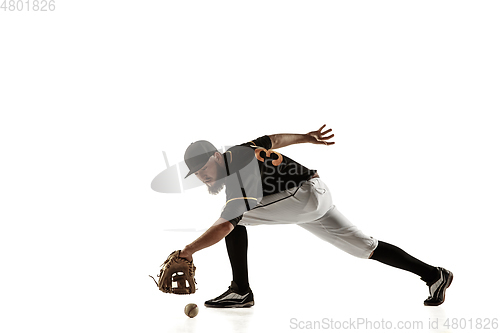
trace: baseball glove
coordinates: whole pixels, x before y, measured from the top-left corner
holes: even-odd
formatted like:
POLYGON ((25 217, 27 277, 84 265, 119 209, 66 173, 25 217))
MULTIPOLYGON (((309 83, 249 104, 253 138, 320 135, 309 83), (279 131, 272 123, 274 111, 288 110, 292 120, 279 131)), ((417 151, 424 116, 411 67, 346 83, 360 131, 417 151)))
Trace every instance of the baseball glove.
POLYGON ((165 293, 182 294, 190 294, 195 293, 196 289, 195 286, 196 282, 194 277, 196 268, 193 263, 193 261, 188 261, 187 259, 179 257, 181 251, 178 250, 171 253, 161 266, 160 273, 157 277, 159 278, 158 283, 150 274, 150 276, 155 282, 160 291, 165 293))

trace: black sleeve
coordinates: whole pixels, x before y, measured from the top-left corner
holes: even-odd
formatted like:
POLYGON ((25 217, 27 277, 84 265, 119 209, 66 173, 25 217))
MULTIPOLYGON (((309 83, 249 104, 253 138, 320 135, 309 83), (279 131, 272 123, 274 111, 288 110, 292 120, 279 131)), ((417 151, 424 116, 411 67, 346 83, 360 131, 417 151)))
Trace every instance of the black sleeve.
POLYGON ((264 135, 254 140, 248 142, 247 144, 248 144, 260 147, 267 149, 271 149, 272 147, 272 143, 270 138, 268 135, 264 135))
POLYGON ((240 215, 239 217, 229 220, 230 224, 231 223, 235 228, 236 226, 240 221, 242 219, 243 215, 240 215))

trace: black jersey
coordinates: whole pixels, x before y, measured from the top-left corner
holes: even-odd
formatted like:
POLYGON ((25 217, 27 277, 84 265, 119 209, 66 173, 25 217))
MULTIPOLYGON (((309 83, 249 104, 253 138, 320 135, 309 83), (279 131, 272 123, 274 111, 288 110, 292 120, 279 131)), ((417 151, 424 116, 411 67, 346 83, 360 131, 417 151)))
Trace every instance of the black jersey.
POLYGON ((305 181, 309 180, 316 172, 303 166, 287 156, 273 150, 270 136, 262 136, 252 141, 232 147, 224 153, 224 157, 226 172, 226 204, 222 212, 221 217, 229 221, 235 225, 241 220, 243 213, 257 207, 262 197, 298 187, 305 181))

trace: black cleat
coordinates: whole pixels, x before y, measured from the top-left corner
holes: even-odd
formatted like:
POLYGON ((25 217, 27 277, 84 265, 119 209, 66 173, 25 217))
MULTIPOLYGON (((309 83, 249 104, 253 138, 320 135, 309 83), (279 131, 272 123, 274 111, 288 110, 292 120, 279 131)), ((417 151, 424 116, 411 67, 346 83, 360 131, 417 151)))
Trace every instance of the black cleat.
POLYGON ((254 305, 254 297, 251 289, 249 288, 244 292, 240 292, 240 291, 236 283, 233 280, 228 290, 221 295, 213 299, 206 301, 205 304, 206 307, 223 308, 241 308, 250 307, 254 305))
POLYGON ((437 280, 433 282, 427 284, 429 287, 430 296, 424 301, 424 305, 429 306, 437 306, 442 304, 445 300, 445 293, 446 289, 450 286, 453 279, 453 275, 452 272, 438 266, 437 268, 439 272, 439 276, 437 280))

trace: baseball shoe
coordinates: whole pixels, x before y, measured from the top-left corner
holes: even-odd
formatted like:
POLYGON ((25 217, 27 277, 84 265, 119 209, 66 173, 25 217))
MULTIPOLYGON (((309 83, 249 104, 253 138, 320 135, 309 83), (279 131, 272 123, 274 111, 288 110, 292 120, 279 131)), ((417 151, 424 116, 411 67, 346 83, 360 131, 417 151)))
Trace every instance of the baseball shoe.
POLYGON ((205 304, 206 307, 223 308, 239 308, 250 307, 254 305, 254 297, 251 289, 249 287, 247 291, 243 292, 240 291, 236 283, 233 280, 227 291, 221 295, 213 299, 206 301, 205 304))
POLYGON ((437 306, 442 304, 445 300, 445 292, 447 288, 451 285, 453 278, 452 272, 440 267, 437 267, 438 271, 439 271, 439 275, 436 281, 430 283, 426 283, 429 287, 430 296, 424 301, 424 306, 437 306))

